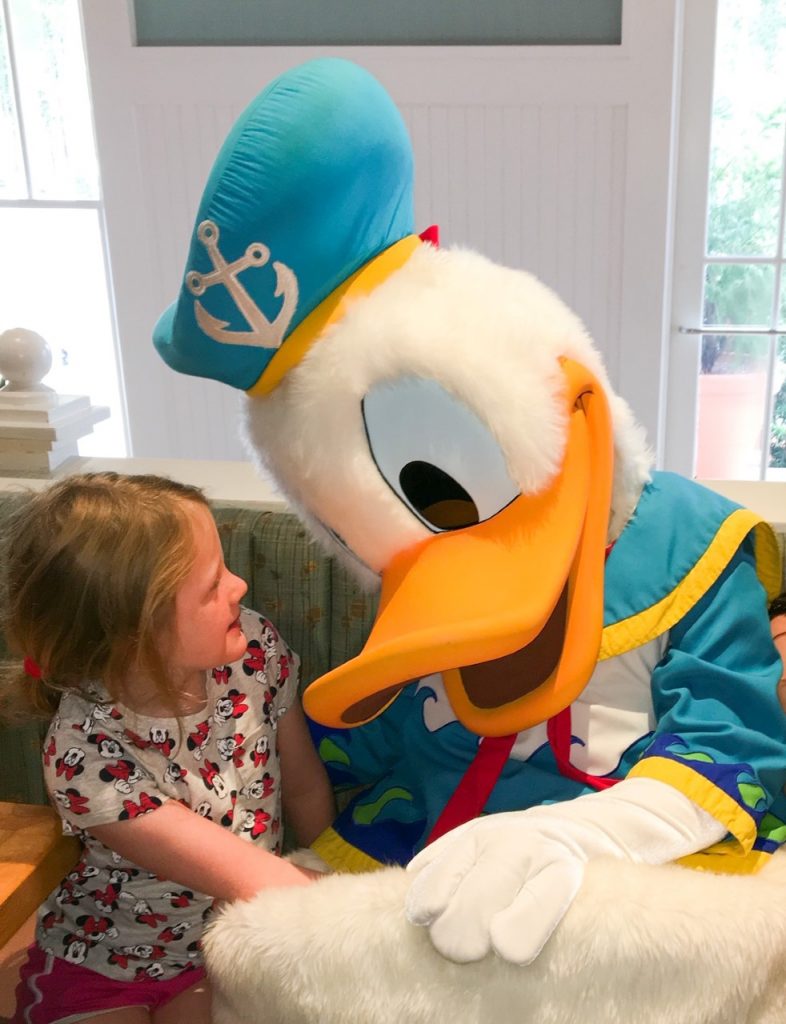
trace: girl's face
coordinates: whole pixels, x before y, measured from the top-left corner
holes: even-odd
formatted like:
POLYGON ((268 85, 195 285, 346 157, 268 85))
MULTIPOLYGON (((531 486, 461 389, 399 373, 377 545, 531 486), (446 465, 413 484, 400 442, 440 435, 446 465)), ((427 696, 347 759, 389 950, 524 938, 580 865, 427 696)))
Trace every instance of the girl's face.
POLYGON ((174 670, 190 679, 202 674, 206 670, 238 660, 246 651, 246 638, 239 625, 240 602, 248 589, 246 583, 227 569, 214 520, 208 509, 194 502, 186 502, 194 534, 195 558, 190 571, 176 595, 173 626, 173 642, 164 655, 174 670))

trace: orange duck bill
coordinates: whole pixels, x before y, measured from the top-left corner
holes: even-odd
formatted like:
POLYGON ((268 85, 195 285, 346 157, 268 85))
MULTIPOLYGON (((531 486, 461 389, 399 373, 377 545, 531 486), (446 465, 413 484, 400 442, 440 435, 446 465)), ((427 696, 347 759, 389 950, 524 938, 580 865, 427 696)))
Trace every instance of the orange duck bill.
POLYGON ((462 725, 480 735, 496 736, 519 732, 553 716, 573 701, 585 686, 596 664, 602 630, 604 559, 611 499, 613 448, 609 410, 604 392, 592 374, 575 361, 561 360, 566 382, 566 400, 569 410, 567 446, 561 470, 548 489, 534 495, 521 495, 493 517, 477 525, 439 534, 395 556, 383 573, 379 612, 367 643, 358 656, 315 681, 304 694, 305 709, 316 720, 330 727, 356 726, 375 717, 389 705, 407 682, 441 671, 452 708, 462 725))

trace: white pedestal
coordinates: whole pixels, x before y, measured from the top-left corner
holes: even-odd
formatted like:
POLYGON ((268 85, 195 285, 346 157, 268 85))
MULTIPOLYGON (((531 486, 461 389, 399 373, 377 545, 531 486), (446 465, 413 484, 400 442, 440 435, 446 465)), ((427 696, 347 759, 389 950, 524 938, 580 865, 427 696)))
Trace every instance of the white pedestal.
POLYGON ((0 389, 0 476, 47 476, 70 459, 78 456, 77 440, 92 432, 94 424, 109 417, 110 411, 107 407, 92 406, 87 396, 61 395, 51 391, 0 389))

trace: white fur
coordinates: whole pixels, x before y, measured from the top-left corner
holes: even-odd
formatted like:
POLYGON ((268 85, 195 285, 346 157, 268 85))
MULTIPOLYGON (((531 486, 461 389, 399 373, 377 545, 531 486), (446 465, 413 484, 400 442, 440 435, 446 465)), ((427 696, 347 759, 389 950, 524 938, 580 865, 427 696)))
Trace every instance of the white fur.
MULTIPOLYGON (((615 538, 630 515, 649 473, 651 458, 627 405, 613 393, 598 354, 580 321, 550 290, 528 274, 498 266, 475 252, 422 247, 402 268, 366 298, 358 301, 269 396, 251 398, 246 405, 245 432, 250 448, 313 528, 316 521, 342 535, 362 565, 349 563, 368 583, 401 550, 429 536, 429 531, 392 492, 375 467, 366 439, 360 402, 373 385, 406 375, 433 378, 473 410, 499 443, 512 477, 526 494, 539 491, 555 476, 564 454, 566 414, 560 356, 574 358, 593 372, 607 391, 612 411, 616 464, 610 536, 615 538)), ((328 532, 316 526, 322 540, 330 540, 328 532)))
POLYGON ((405 923, 402 907, 409 879, 403 869, 391 868, 366 876, 330 876, 308 888, 271 891, 225 909, 205 938, 206 957, 216 994, 214 1014, 216 1024, 492 1024, 782 1024, 786 1017, 786 854, 780 853, 758 877, 724 877, 670 866, 650 867, 614 861, 590 862, 581 893, 538 959, 529 968, 516 967, 490 956, 478 964, 456 965, 441 958, 432 948, 425 931, 405 923))

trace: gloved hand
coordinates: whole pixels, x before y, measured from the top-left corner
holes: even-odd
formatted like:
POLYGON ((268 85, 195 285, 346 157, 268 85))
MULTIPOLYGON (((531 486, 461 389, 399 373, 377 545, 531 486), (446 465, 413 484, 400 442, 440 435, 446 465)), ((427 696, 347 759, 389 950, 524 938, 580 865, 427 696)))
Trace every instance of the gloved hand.
POLYGON ((557 804, 485 816, 462 825, 426 848, 409 863, 407 870, 416 873, 407 897, 406 914, 412 924, 428 926, 432 943, 445 958, 461 963, 482 959, 491 949, 507 961, 525 966, 535 959, 571 904, 581 885, 585 865, 589 859, 605 856, 652 864, 665 863, 707 847, 723 838, 727 828, 673 787, 653 779, 627 779, 609 789, 557 804))

